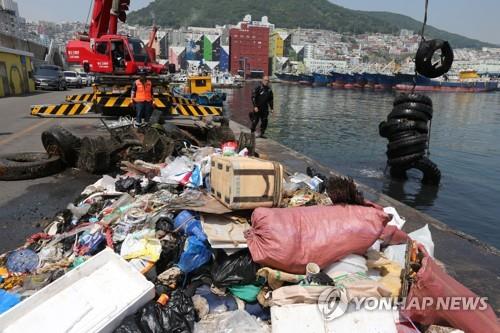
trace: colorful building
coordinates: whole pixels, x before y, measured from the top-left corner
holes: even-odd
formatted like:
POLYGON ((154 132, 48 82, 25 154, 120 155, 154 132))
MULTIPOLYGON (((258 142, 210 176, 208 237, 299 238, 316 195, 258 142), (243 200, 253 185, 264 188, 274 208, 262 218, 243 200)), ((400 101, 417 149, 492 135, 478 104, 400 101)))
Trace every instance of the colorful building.
POLYGON ((279 29, 281 30, 275 30, 271 33, 270 37, 269 56, 269 72, 271 76, 273 73, 282 71, 283 65, 286 61, 284 58, 284 41, 288 38, 290 34, 285 30, 279 29))
POLYGON ((283 57, 284 55, 284 43, 285 39, 289 36, 288 32, 284 30, 275 30, 271 33, 270 38, 269 53, 269 57, 283 57))
POLYGON ((261 77, 264 75, 269 75, 269 38, 270 28, 266 26, 253 25, 251 22, 242 22, 237 26, 230 29, 230 36, 229 40, 230 46, 230 73, 250 77, 261 77))
POLYGON ((229 71, 229 46, 221 46, 221 49, 219 61, 219 70, 225 72, 229 71))
POLYGON ((0 47, 0 97, 24 94, 35 91, 35 84, 32 78, 32 74, 33 70, 32 63, 33 54, 28 52, 8 48, 4 47, 0 47))
POLYGON ((184 47, 177 46, 173 46, 169 48, 168 59, 169 64, 174 64, 176 68, 176 71, 180 69, 183 66, 185 57, 185 52, 186 48, 184 47))

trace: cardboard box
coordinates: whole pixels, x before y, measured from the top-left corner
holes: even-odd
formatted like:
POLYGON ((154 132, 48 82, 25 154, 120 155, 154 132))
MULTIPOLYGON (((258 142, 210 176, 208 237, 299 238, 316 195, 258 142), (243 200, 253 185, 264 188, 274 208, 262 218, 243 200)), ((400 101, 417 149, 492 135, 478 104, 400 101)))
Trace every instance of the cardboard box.
POLYGON ((282 198, 283 172, 283 167, 280 163, 247 157, 229 157, 217 156, 212 159, 211 170, 211 193, 221 202, 229 208, 234 210, 243 209, 253 209, 259 207, 276 207, 280 205, 282 198))

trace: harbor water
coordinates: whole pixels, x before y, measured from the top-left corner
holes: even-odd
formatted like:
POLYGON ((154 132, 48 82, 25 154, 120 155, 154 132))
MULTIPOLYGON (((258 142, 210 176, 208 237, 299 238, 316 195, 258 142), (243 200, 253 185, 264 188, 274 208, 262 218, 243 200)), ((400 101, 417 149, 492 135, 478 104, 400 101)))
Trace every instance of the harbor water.
MULTIPOLYGON (((411 170, 407 181, 392 180, 387 173, 385 149, 388 141, 378 135, 378 124, 386 118, 391 109, 395 93, 351 90, 335 90, 327 87, 315 88, 297 85, 274 83, 273 88, 275 99, 275 112, 270 116, 267 136, 369 186, 432 216, 453 228, 469 234, 500 249, 500 165, 500 93, 428 93, 434 103, 434 117, 432 123, 430 147, 430 157, 438 166, 443 174, 440 187, 421 185, 419 171, 411 170)), ((248 116, 251 109, 251 94, 256 82, 247 84, 241 89, 227 90, 228 98, 227 107, 233 119, 248 126, 250 122, 248 116)))

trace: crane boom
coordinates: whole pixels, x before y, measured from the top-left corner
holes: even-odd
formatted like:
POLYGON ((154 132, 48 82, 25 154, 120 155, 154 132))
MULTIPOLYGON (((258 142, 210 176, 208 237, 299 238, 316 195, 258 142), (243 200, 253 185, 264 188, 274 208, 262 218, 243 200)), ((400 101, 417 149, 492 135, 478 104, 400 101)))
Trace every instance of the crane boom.
POLYGON ((108 34, 110 18, 111 14, 112 0, 94 0, 94 3, 92 17, 89 29, 89 38, 98 38, 104 35, 108 34))
POLYGON ((82 35, 77 38, 67 42, 66 49, 68 63, 83 66, 84 70, 96 73, 122 75, 134 75, 141 67, 156 73, 162 73, 166 71, 165 66, 156 63, 156 53, 152 46, 155 40, 158 28, 154 26, 147 46, 139 39, 117 33, 118 27, 118 20, 125 22, 127 17, 125 13, 129 10, 130 0, 94 0, 91 22, 88 35, 82 35))

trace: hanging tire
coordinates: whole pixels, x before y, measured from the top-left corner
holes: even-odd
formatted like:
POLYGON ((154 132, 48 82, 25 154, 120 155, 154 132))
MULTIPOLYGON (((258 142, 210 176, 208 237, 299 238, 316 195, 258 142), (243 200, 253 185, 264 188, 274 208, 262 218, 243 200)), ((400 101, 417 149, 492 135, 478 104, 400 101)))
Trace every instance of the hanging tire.
POLYGON ((379 126, 379 134, 383 137, 390 138, 394 136, 403 132, 413 131, 417 131, 419 133, 428 133, 428 127, 427 122, 421 121, 414 121, 403 119, 392 119, 388 121, 381 122, 379 126))
POLYGON ((79 157, 77 165, 81 169, 94 174, 98 174, 106 172, 109 170, 111 162, 111 158, 109 150, 107 146, 108 141, 103 137, 86 137, 82 139, 82 143, 79 157))
POLYGON ((413 136, 395 141, 390 142, 387 146, 388 150, 391 151, 397 150, 413 146, 424 144, 426 144, 428 139, 426 135, 413 135, 413 136))
POLYGON ((389 142, 393 142, 405 139, 409 139, 409 138, 417 136, 418 137, 426 136, 427 138, 427 133, 422 133, 415 131, 405 131, 407 132, 402 132, 396 133, 392 135, 388 138, 389 142))
POLYGON ((411 169, 415 169, 420 170, 423 174, 422 183, 436 186, 439 185, 441 178, 441 173, 439 169, 436 164, 426 157, 422 157, 410 163, 405 165, 399 165, 391 167, 391 176, 398 178, 406 178, 406 172, 411 169))
POLYGON ((395 133, 388 138, 389 142, 394 142, 405 139, 409 139, 413 137, 417 137, 422 135, 419 132, 415 131, 407 131, 405 132, 395 133))
POLYGON ((416 145, 414 145, 403 148, 390 150, 387 150, 386 154, 389 159, 391 159, 405 156, 420 153, 424 154, 427 148, 428 148, 426 143, 422 144, 416 145))
POLYGON ((424 121, 426 122, 430 120, 429 116, 425 113, 419 110, 409 109, 401 109, 395 108, 388 116, 388 120, 395 119, 405 119, 419 121, 424 121))
POLYGON ((391 178, 405 180, 407 179, 407 175, 406 170, 408 170, 404 167, 396 166, 392 166, 390 169, 390 174, 391 178))
POLYGON ((415 153, 417 154, 408 155, 396 158, 390 159, 389 158, 388 163, 390 166, 403 167, 410 165, 415 162, 424 157, 425 153, 415 153))
POLYGON ((64 169, 64 165, 60 157, 55 155, 51 156, 46 153, 16 153, 12 154, 6 154, 0 155, 0 180, 19 180, 39 178, 44 177, 58 173, 64 169))
POLYGON ((81 145, 81 140, 66 129, 59 125, 55 125, 42 133, 41 137, 43 146, 50 155, 59 155, 64 164, 72 167, 76 166, 81 145))
POLYGON ((416 162, 413 167, 421 171, 424 175, 422 181, 424 184, 435 185, 439 185, 441 178, 441 173, 439 169, 436 164, 426 157, 424 157, 416 162))
POLYGON ((404 103, 409 103, 413 102, 418 103, 425 104, 431 107, 433 106, 432 100, 427 96, 425 95, 414 93, 408 93, 410 94, 402 93, 404 94, 399 94, 395 99, 393 105, 395 106, 404 103))
POLYGON ((407 102, 394 106, 393 111, 398 110, 408 109, 421 111, 422 112, 426 114, 429 119, 432 119, 433 113, 433 109, 432 107, 422 103, 411 102, 407 102))

